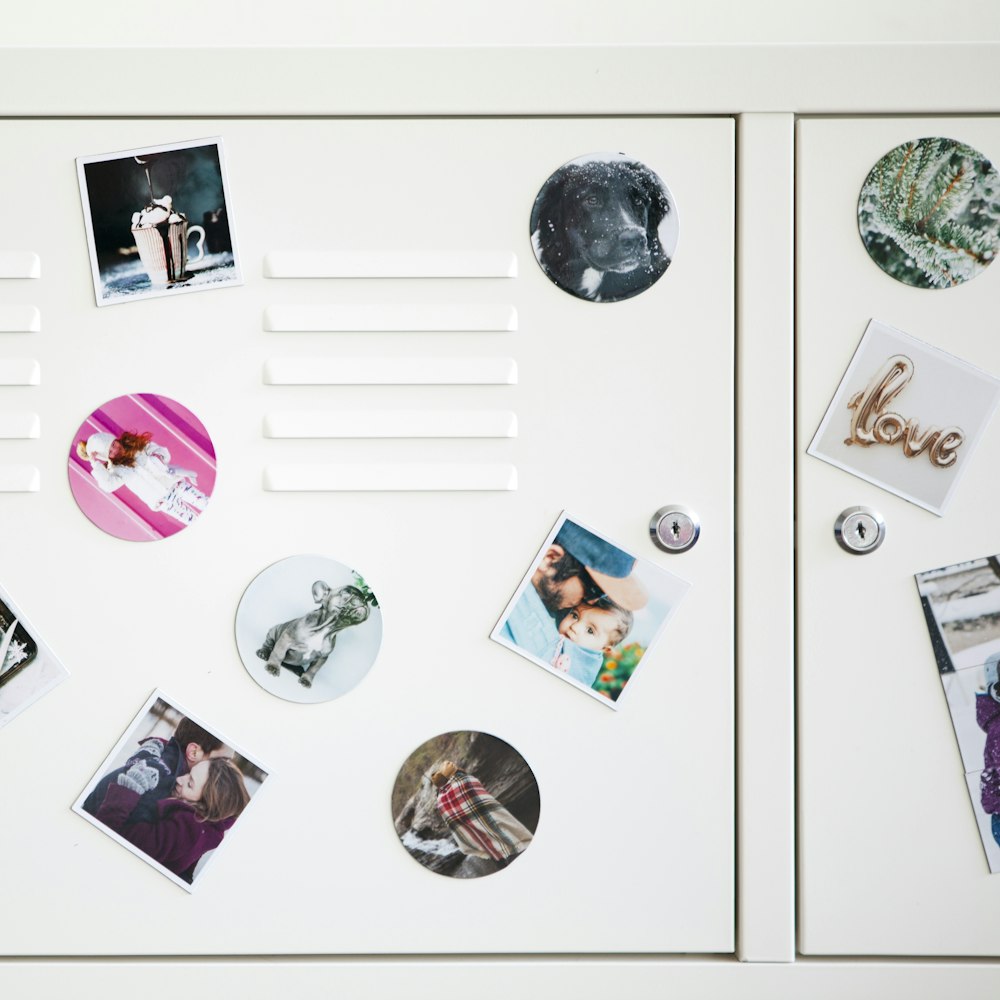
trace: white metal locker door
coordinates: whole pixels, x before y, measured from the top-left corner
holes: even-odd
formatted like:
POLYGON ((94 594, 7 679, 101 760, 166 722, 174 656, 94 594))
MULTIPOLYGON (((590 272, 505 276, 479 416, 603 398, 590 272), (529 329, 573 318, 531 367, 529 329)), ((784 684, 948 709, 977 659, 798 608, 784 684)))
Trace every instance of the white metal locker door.
POLYGON ((0 498, 17 531, 5 550, 4 581, 67 663, 73 677, 2 733, 5 760, 33 761, 32 768, 5 768, 6 793, 19 803, 20 823, 0 828, 0 854, 19 859, 5 874, 5 897, 19 918, 3 937, 11 954, 256 954, 534 952, 731 952, 733 948, 732 378, 734 130, 732 120, 531 120, 8 121, 3 146, 23 151, 6 168, 3 245, 40 254, 42 279, 0 286, 4 301, 40 307, 41 333, 3 336, 6 353, 40 360, 42 385, 15 392, 43 418, 38 441, 3 443, 5 460, 38 464, 41 491, 0 498), (71 803, 153 687, 160 687, 259 757, 274 773, 240 831, 191 899, 68 811, 71 803), (95 309, 72 158, 210 135, 224 138, 245 286, 95 309), (488 639, 491 630, 562 509, 694 585, 615 713, 488 639), (66 481, 66 457, 74 427, 99 402, 130 391, 158 391, 184 402, 209 428, 219 457, 219 483, 208 510, 191 530, 149 546, 120 542, 101 534, 75 508, 66 481), (458 727, 495 733, 523 753, 540 783, 542 819, 532 848, 507 873, 471 883, 433 876, 407 857, 393 830, 388 802, 397 768, 422 740, 458 727), (620 303, 593 303, 565 294, 546 278, 532 257, 528 220, 536 193, 552 170, 582 154, 621 150, 657 170, 675 196, 681 236, 671 269, 651 289, 620 303), (262 568, 286 555, 322 553, 362 571, 379 595, 385 626, 380 658, 365 681, 339 701, 301 706, 275 699, 247 677, 233 642, 233 617, 243 589, 262 568), (334 413, 358 423, 372 410, 513 412, 517 437, 307 439, 266 436, 293 412, 322 424, 334 413), (362 253, 403 254, 417 273, 432 255, 516 255, 517 277, 286 278, 286 255, 329 251, 351 264, 362 253), (413 367, 444 362, 513 364, 516 385, 293 385, 334 368, 399 363, 413 367), (338 486, 343 472, 405 465, 411 473, 439 463, 458 468, 463 489, 414 490, 282 491, 289 483, 338 486), (687 504, 701 516, 702 538, 692 551, 674 558, 654 548, 648 534, 649 516, 668 501, 687 504), (476 491, 460 474, 483 464, 516 468, 516 491, 509 476, 476 491), (336 312, 343 332, 303 332, 336 312), (113 644, 93 624, 109 615, 115 619, 113 644), (147 642, 148 618, 162 623, 163 641, 147 642), (375 325, 360 332, 360 307, 375 325), (157 913, 153 937, 141 917, 157 913))
MULTIPOLYGON (((1000 374, 1000 345, 996 322, 1000 269, 994 265, 966 283, 939 289, 914 288, 885 274, 870 258, 858 233, 857 199, 868 172, 893 146, 923 137, 946 136, 970 145, 995 162, 1000 152, 1000 124, 990 119, 874 119, 833 121, 805 120, 798 124, 797 216, 798 542, 798 810, 801 949, 808 954, 1000 955, 994 928, 1000 879, 990 875, 913 574, 991 554, 1000 548, 995 499, 1000 430, 995 418, 969 461, 943 518, 805 453, 870 320, 875 318, 994 374, 1000 374), (858 557, 838 549, 832 528, 839 513, 853 505, 868 505, 885 516, 885 541, 878 550, 858 557)), ((931 416, 908 409, 904 389, 887 409, 928 422, 931 416)), ((878 464, 889 446, 875 444, 864 453, 878 464)), ((847 437, 851 415, 843 408, 838 418, 847 437)), ((926 453, 908 461, 929 464, 926 453)))

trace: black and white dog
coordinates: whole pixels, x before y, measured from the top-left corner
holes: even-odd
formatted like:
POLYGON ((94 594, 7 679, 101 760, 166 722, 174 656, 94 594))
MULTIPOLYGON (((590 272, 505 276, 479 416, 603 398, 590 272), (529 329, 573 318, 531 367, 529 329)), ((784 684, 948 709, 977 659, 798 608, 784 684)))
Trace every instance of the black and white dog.
POLYGON ((620 153, 581 158, 567 163, 550 176, 535 200, 530 223, 533 250, 545 274, 564 290, 585 299, 608 302, 628 298, 648 288, 664 273, 672 259, 661 242, 660 226, 672 211, 669 192, 658 176, 645 165, 620 153))

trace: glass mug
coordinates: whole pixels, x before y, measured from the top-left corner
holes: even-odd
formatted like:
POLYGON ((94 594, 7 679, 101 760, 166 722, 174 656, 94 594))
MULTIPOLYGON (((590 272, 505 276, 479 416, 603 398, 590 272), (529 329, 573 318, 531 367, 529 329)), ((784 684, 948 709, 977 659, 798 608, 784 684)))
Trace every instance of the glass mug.
POLYGON ((199 237, 196 247, 199 255, 191 259, 192 264, 204 258, 205 230, 201 225, 189 225, 185 219, 173 222, 164 222, 154 226, 136 226, 131 228, 131 233, 138 249, 140 258, 153 286, 166 286, 187 280, 190 276, 186 272, 188 257, 188 237, 196 233, 199 237))

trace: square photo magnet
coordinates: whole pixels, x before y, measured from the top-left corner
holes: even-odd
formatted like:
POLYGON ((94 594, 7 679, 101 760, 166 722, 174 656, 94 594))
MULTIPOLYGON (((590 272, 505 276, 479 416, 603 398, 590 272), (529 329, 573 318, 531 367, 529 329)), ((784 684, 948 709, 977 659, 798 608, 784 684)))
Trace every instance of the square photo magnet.
POLYGON ((977 822, 991 872, 1000 871, 1000 555, 990 555, 915 574, 915 578, 932 647, 961 758, 977 822))
POLYGON ((875 319, 871 320, 807 453, 938 515, 943 515, 1000 400, 1000 380, 968 363, 875 319))
POLYGON ((613 708, 651 647, 656 643, 691 585, 646 559, 641 559, 601 534, 563 513, 549 534, 491 634, 491 638, 613 708))
POLYGON ((243 284, 233 225, 232 208, 221 138, 215 137, 78 157, 77 165, 97 306, 243 284))
POLYGON ((68 671, 42 640, 34 627, 27 620, 6 592, 0 587, 0 729, 22 711, 68 677, 68 671))
POLYGON ((246 822, 246 811, 269 775, 266 768, 209 724, 202 721, 158 690, 146 702, 72 807, 74 811, 185 890, 193 891, 207 865, 246 822))

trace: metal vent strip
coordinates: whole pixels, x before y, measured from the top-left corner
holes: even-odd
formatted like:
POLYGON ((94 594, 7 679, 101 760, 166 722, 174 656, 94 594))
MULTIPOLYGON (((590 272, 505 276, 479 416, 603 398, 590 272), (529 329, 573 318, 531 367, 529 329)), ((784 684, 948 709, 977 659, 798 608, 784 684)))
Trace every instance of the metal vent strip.
POLYGON ((297 492, 320 491, 338 492, 359 491, 422 491, 511 491, 517 489, 517 472, 513 465, 501 463, 416 463, 338 463, 316 464, 272 464, 265 467, 263 485, 265 490, 275 492, 297 492))
MULTIPOLYGON (((518 328, 517 309, 510 303, 440 300, 407 302, 389 285, 392 293, 373 301, 357 303, 330 301, 268 304, 263 310, 262 327, 268 333, 371 334, 372 354, 345 358, 324 350, 267 359, 263 366, 263 384, 282 387, 349 386, 504 387, 518 384, 517 366, 513 358, 460 356, 461 346, 477 335, 515 332, 518 328), (413 334, 416 345, 420 334, 459 334, 455 356, 421 355, 418 347, 408 358, 388 354, 379 334, 413 334)), ((431 392, 426 408, 414 408, 412 394, 399 409, 366 406, 362 392, 357 406, 347 407, 332 393, 333 405, 268 409, 262 423, 263 438, 276 441, 290 439, 482 439, 482 458, 501 457, 487 440, 517 437, 517 417, 513 410, 470 406, 464 396, 462 408, 448 409, 440 392, 431 392)), ((274 492, 349 491, 507 491, 517 489, 517 469, 506 461, 430 462, 268 463, 263 472, 263 489, 274 492)), ((267 253, 262 265, 265 278, 308 279, 428 279, 436 290, 449 287, 439 279, 512 278, 517 275, 517 257, 512 252, 360 252, 283 250, 267 253)), ((305 341, 289 338, 297 348, 305 341)))
POLYGON ((37 253, 22 251, 0 251, 0 279, 38 279, 41 275, 41 267, 40 258, 37 253))
POLYGON ((518 265, 516 254, 508 251, 429 252, 271 251, 264 256, 263 277, 299 279, 326 278, 516 278, 518 265))
POLYGON ((38 307, 31 305, 10 305, 2 304, 0 308, 0 333, 26 333, 41 332, 41 316, 38 307))
POLYGON ((512 305, 434 303, 366 303, 362 304, 291 304, 270 305, 265 308, 263 324, 265 331, 272 332, 506 332, 517 330, 517 312, 512 305))
MULTIPOLYGON (((41 329, 41 310, 35 305, 1 302, 0 307, 0 334, 38 333, 41 329)), ((42 430, 38 413, 23 410, 8 411, 0 410, 0 440, 30 440, 39 438, 42 430)), ((0 358, 0 387, 32 387, 40 384, 41 374, 39 361, 28 358, 0 358)), ((40 471, 35 465, 0 462, 0 493, 15 492, 37 492, 40 488, 40 471)), ((41 274, 41 263, 38 253, 26 251, 0 251, 0 279, 38 279, 41 274)), ((6 393, 0 393, 0 403, 7 403, 6 393)), ((5 295, 10 289, 3 288, 5 295)))
POLYGON ((314 409, 273 411, 265 416, 263 433, 265 438, 499 438, 515 437, 517 433, 517 417, 512 411, 484 410, 337 410, 314 409))
POLYGON ((269 359, 264 366, 263 378, 266 385, 512 385, 517 383, 517 364, 511 358, 343 357, 285 357, 269 359))

